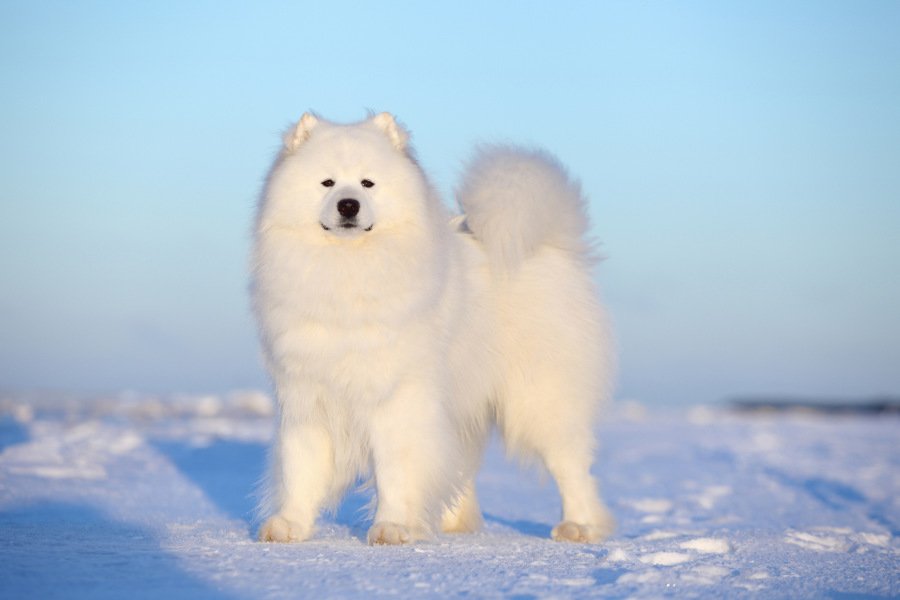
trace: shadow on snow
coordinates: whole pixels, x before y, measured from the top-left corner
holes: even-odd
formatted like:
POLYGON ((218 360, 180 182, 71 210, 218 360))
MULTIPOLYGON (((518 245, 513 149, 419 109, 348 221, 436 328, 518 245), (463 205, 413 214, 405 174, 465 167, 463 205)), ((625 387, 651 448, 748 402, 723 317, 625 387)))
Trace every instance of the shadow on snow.
POLYGON ((0 512, 0 598, 68 598, 75 599, 166 598, 170 600, 185 598, 223 599, 232 597, 179 569, 176 559, 161 549, 154 534, 131 525, 113 521, 96 510, 81 505, 58 502, 36 504, 0 512))
MULTIPOLYGON (((257 525, 256 512, 259 484, 267 468, 267 445, 229 440, 218 440, 207 446, 198 447, 182 442, 161 441, 153 443, 185 476, 202 489, 208 499, 231 518, 244 521, 247 525, 249 535, 255 538, 257 525)), ((334 511, 326 512, 326 520, 350 528, 354 536, 364 539, 369 519, 368 505, 372 495, 370 490, 351 489, 334 511)))

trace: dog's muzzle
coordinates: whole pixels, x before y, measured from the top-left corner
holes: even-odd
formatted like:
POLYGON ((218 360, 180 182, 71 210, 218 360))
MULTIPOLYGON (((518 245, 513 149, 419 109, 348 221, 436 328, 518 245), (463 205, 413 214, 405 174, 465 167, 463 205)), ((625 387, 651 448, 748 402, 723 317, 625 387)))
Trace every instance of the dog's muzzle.
POLYGON ((363 211, 361 202, 355 198, 349 197, 344 197, 337 201, 330 210, 337 213, 325 214, 323 219, 320 223, 323 229, 327 231, 331 231, 335 228, 346 230, 361 229, 368 232, 372 230, 373 226, 370 212, 363 211), (363 223, 359 223, 362 219, 363 223))

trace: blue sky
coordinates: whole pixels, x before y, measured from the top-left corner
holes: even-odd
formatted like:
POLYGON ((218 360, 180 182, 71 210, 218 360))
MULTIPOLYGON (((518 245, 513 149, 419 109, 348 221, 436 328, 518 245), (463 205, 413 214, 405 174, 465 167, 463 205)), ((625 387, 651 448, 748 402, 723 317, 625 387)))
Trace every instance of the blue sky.
POLYGON ((449 203, 460 165, 474 142, 500 140, 542 145, 558 155, 582 181, 606 259, 597 272, 616 324, 622 364, 618 396, 657 404, 714 401, 738 395, 864 396, 900 392, 900 35, 900 4, 892 2, 630 2, 434 3, 5 2, 0 5, 0 329, 0 387, 10 389, 209 391, 266 386, 247 300, 246 270, 250 223, 258 189, 283 128, 309 108, 333 120, 356 120, 368 109, 392 111, 411 128, 418 155, 449 203))

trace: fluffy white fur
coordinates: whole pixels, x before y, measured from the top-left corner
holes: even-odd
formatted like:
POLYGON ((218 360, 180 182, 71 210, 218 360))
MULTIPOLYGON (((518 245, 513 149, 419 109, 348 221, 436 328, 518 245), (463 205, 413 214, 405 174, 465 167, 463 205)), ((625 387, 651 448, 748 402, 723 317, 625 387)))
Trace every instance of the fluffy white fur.
POLYGON ((474 531, 482 523, 473 481, 491 427, 496 423, 511 454, 540 461, 557 481, 564 512, 552 535, 557 540, 596 542, 610 533, 614 524, 589 473, 594 450, 593 422, 598 406, 609 394, 612 361, 605 317, 592 283, 582 194, 561 166, 546 154, 509 147, 482 147, 470 164, 458 196, 465 215, 451 218, 410 153, 407 132, 386 112, 360 123, 340 126, 307 114, 284 135, 284 146, 269 175, 259 207, 255 235, 252 291, 264 349, 277 396, 280 416, 259 537, 265 541, 298 541, 309 538, 321 509, 335 505, 357 478, 372 476, 376 490, 375 520, 368 534, 369 543, 399 544, 429 537, 436 531, 474 531), (348 218, 339 202, 357 202, 357 213, 348 218))

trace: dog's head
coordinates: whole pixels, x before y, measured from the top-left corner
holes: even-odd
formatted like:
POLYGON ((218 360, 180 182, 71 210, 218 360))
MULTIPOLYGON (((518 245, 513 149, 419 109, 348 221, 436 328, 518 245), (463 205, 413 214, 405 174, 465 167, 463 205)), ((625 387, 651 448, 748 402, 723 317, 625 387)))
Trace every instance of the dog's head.
POLYGON ((307 112, 283 137, 284 146, 268 179, 260 215, 260 227, 275 226, 296 229, 306 237, 327 242, 363 238, 380 229, 416 219, 430 193, 428 186, 410 153, 407 133, 389 113, 381 113, 357 124, 339 125, 325 121, 307 112))

